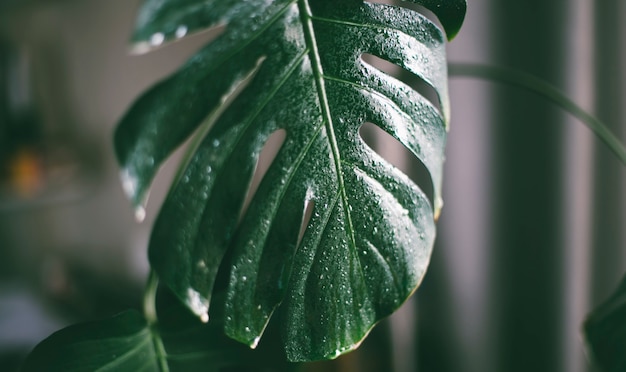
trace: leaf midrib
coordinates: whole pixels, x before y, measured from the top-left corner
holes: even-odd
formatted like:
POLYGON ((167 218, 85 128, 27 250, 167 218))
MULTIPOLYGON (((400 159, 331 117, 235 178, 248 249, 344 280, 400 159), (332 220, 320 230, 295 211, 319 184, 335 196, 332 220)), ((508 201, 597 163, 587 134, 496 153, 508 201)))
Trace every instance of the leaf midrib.
MULTIPOLYGON (((341 168, 341 158, 330 110, 324 79, 324 75, 312 21, 313 17, 309 4, 309 0, 298 0, 298 5, 306 43, 309 50, 309 54, 318 96, 320 100, 320 108, 322 112, 334 162, 342 201, 342 204, 346 218, 346 229, 353 254, 356 254, 356 243, 353 225, 343 176, 343 172, 341 168)), ((357 258, 356 262, 360 262, 357 258)))

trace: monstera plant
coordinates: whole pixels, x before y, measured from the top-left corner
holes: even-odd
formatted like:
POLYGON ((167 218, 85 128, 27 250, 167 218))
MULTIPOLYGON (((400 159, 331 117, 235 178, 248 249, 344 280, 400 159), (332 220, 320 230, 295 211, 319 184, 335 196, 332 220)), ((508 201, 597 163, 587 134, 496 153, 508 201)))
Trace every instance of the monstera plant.
MULTIPOLYGON (((143 94, 128 111, 115 131, 115 149, 122 168, 122 185, 135 208, 137 219, 143 220, 150 186, 161 165, 177 149, 187 143, 186 154, 154 225, 148 249, 151 271, 145 294, 143 315, 133 309, 106 320, 71 326, 50 336, 35 348, 24 365, 24 371, 168 370, 291 370, 295 362, 334 358, 357 347, 377 322, 397 309, 418 287, 428 265, 435 234, 435 222, 440 209, 443 154, 449 117, 447 73, 500 81, 537 92, 579 118, 626 164, 626 148, 602 123, 579 108, 556 89, 528 74, 499 68, 471 65, 447 65, 444 43, 458 32, 465 15, 465 0, 407 0, 432 13, 439 24, 412 8, 355 0, 143 0, 132 39, 135 50, 142 53, 205 29, 220 29, 219 37, 194 55, 180 70, 143 94), (432 197, 372 149, 360 134, 365 124, 373 124, 393 137, 422 162, 430 177, 432 197), (383 59, 430 86, 436 97, 428 97, 367 61, 383 59), (284 137, 277 154, 258 187, 252 183, 262 151, 276 132, 284 137)), ((585 331, 593 360, 608 372, 626 369, 623 347, 626 336, 626 281, 615 294, 586 320, 585 331)))
POLYGON ((209 370, 242 362, 258 366, 268 361, 267 353, 282 354, 291 362, 334 358, 357 347, 379 320, 395 311, 418 287, 428 264, 435 235, 435 221, 441 207, 441 178, 449 111, 445 42, 458 32, 465 14, 465 0, 411 0, 434 14, 444 29, 416 10, 359 0, 144 0, 132 40, 137 51, 144 51, 207 28, 224 27, 218 38, 199 51, 174 74, 150 89, 133 104, 115 131, 115 149, 122 168, 122 184, 141 220, 153 177, 170 154, 188 140, 187 155, 154 224, 148 250, 152 271, 146 292, 144 315, 131 310, 108 320, 73 326, 52 335, 35 349, 24 366, 27 371, 56 370, 190 370, 196 365, 209 370), (406 147, 428 169, 434 191, 432 200, 409 178, 372 150, 360 136, 360 127, 372 122, 406 147), (434 89, 438 98, 433 103, 411 87, 364 61, 364 54, 381 58, 420 78, 434 89), (284 132, 283 144, 255 193, 249 189, 262 148, 274 132, 284 132), (175 297, 174 306, 160 307, 157 315, 156 295, 159 285, 175 297), (262 354, 251 350, 266 343, 270 346, 262 354))

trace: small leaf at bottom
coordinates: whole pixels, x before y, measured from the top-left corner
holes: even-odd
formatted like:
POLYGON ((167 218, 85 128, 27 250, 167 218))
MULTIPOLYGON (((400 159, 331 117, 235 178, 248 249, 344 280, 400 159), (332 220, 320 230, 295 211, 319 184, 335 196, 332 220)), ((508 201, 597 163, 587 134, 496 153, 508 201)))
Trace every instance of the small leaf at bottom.
POLYGON ((137 311, 127 311, 109 319, 70 326, 55 333, 42 342, 31 352, 23 368, 23 372, 60 371, 68 372, 75 371, 93 371, 97 370, 110 371, 159 371, 157 356, 153 345, 151 333, 144 318, 137 311))

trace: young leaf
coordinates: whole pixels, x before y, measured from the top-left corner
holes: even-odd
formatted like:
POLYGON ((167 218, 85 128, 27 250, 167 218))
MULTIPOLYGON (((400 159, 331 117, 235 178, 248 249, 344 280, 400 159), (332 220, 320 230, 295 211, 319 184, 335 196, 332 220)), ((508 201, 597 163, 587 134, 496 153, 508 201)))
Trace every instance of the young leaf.
POLYGON ((626 345, 626 277, 625 277, 616 292, 603 304, 594 311, 585 322, 584 327, 585 335, 590 348, 592 360, 606 372, 617 372, 626 370, 626 355, 624 352, 624 345, 626 345))
MULTIPOLYGON (((231 337, 255 347, 275 310, 281 306, 286 353, 291 361, 332 358, 356 347, 378 320, 394 311, 415 290, 425 273, 435 235, 434 220, 441 206, 441 177, 448 111, 446 64, 443 32, 427 18, 409 9, 354 0, 269 0, 257 1, 145 0, 133 40, 141 51, 196 30, 223 25, 225 29, 218 39, 201 50, 176 73, 144 94, 124 117, 115 134, 116 151, 123 170, 124 189, 138 208, 143 208, 150 182, 166 157, 194 132, 197 139, 161 210, 153 229, 149 250, 150 262, 164 283, 203 320, 208 321, 208 308, 216 277, 228 250, 229 277, 225 331, 231 337), (419 187, 369 148, 358 134, 364 122, 373 122, 394 137, 423 162, 432 177, 435 203, 434 207, 419 187), (364 52, 382 58, 420 77, 437 91, 441 110, 408 86, 362 61, 364 52), (270 134, 283 129, 287 137, 245 211, 243 206, 261 152, 270 134)), ((432 10, 452 33, 457 30, 465 11, 465 0, 413 1, 432 10)))

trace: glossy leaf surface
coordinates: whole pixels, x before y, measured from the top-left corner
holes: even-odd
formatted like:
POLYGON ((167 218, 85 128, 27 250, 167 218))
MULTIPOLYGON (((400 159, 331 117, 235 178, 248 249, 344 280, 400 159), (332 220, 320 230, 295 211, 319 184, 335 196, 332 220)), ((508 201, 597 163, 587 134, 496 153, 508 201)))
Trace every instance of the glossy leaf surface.
POLYGON ((592 361, 602 368, 602 371, 609 372, 620 372, 626 370, 626 280, 625 277, 616 292, 603 304, 592 313, 586 321, 584 327, 586 337, 591 353, 590 353, 592 361))
POLYGON ((65 371, 69 372, 105 370, 114 371, 159 371, 157 354, 154 347, 151 333, 143 317, 135 311, 127 311, 113 318, 97 322, 74 325, 55 333, 38 345, 29 356, 23 368, 23 372, 36 371, 65 371))
MULTIPOLYGON (((444 31, 413 10, 352 0, 248 1, 148 0, 142 5, 134 41, 140 51, 200 29, 226 25, 220 37, 193 56, 179 71, 144 94, 126 114, 115 134, 116 151, 123 168, 124 189, 138 208, 142 208, 152 179, 167 156, 194 133, 196 139, 154 225, 149 250, 150 262, 161 278, 198 317, 208 321, 208 309, 215 281, 226 254, 229 276, 225 330, 230 337, 255 347, 275 310, 281 307, 286 352, 291 361, 331 358, 356 347, 378 320, 397 309, 418 286, 427 267, 435 235, 434 218, 440 207, 441 178, 448 108, 444 31), (394 137, 424 164, 431 175, 435 196, 434 207, 420 188, 366 145, 358 131, 365 122, 372 122, 394 137), (363 53, 378 56, 420 77, 438 93, 440 110, 412 88, 362 61, 363 53), (246 209, 244 203, 260 154, 268 138, 279 129, 286 133, 284 142, 246 209)), ((442 25, 454 33, 464 16, 465 1, 416 1, 441 16, 442 25)))
MULTIPOLYGON (((201 324, 197 319, 188 319, 188 311, 175 309, 166 313, 157 330, 151 330, 143 317, 136 311, 127 311, 109 319, 70 326, 52 335, 37 346, 29 356, 22 370, 26 372, 41 372, 52 371, 75 372, 108 371, 134 372, 143 371, 180 372, 195 371, 217 372, 229 368, 237 367, 237 371, 287 371, 292 370, 281 360, 268 360, 263 350, 259 353, 255 353, 247 347, 225 337, 220 327, 222 320, 210 325, 201 324)), ((266 355, 276 355, 275 351, 266 355)))

